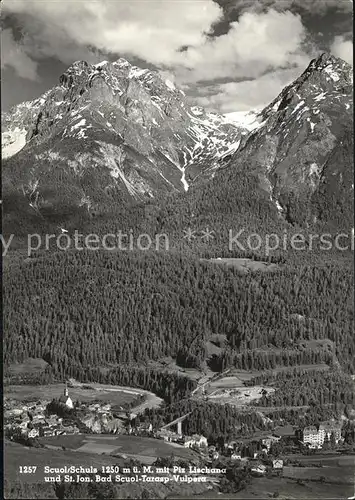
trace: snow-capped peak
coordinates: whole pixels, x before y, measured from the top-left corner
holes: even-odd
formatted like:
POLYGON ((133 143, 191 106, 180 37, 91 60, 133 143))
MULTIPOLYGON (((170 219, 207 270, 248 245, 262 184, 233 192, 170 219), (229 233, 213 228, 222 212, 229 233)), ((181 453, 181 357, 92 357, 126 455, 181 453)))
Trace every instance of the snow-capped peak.
POLYGON ((128 67, 132 65, 127 61, 127 60, 123 58, 120 58, 112 64, 115 64, 113 65, 122 66, 120 67, 124 66, 128 67))
POLYGON ((96 68, 101 68, 108 64, 108 61, 106 60, 104 61, 103 61, 99 63, 93 65, 95 69, 96 68))

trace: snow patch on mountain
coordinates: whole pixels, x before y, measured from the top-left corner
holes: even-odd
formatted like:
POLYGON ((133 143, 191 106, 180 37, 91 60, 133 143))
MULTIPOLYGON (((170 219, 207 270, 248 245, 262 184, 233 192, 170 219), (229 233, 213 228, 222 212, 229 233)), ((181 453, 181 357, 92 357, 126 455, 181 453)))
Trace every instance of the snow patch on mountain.
POLYGON ((283 209, 281 205, 278 200, 274 199, 271 200, 274 201, 275 204, 279 214, 282 215, 284 210, 283 209))
POLYGON ((2 159, 8 158, 19 152, 26 144, 26 139, 27 131, 24 129, 20 129, 18 126, 13 129, 2 133, 2 159))
POLYGON ((303 100, 301 100, 295 107, 292 112, 291 115, 295 114, 298 110, 299 109, 305 104, 305 101, 303 100))
POLYGON ((101 68, 107 64, 109 63, 107 62, 109 61, 105 60, 101 62, 93 65, 96 68, 101 68))
POLYGON ((232 112, 224 114, 225 119, 230 123, 232 123, 239 127, 247 129, 249 132, 257 129, 261 127, 264 123, 259 116, 257 112, 253 111, 248 111, 246 112, 242 111, 240 112, 232 112))
POLYGON ((200 116, 204 114, 204 112, 203 108, 201 108, 197 106, 195 106, 191 107, 191 109, 192 113, 196 116, 200 116))
POLYGON ((86 124, 86 120, 84 118, 82 119, 77 123, 71 127, 71 131, 72 131, 85 125, 86 124))
POLYGON ((319 94, 313 99, 318 102, 326 99, 326 92, 323 92, 319 94))
POLYGON ((171 91, 175 90, 175 86, 170 80, 166 79, 165 82, 166 86, 171 90, 173 90, 171 91))
POLYGON ((142 69, 138 67, 134 66, 133 65, 130 69, 129 74, 129 78, 138 78, 143 75, 147 73, 150 70, 146 69, 142 69))
POLYGON ((330 65, 323 70, 331 77, 334 82, 336 82, 340 80, 340 78, 337 72, 333 69, 332 65, 330 65))
POLYGON ((181 181, 183 185, 185 191, 187 192, 189 188, 189 185, 186 180, 186 167, 178 167, 179 169, 182 173, 181 181))
POLYGON ((316 125, 316 123, 312 122, 311 118, 308 117, 307 120, 309 122, 311 129, 312 134, 314 131, 314 129, 316 125))

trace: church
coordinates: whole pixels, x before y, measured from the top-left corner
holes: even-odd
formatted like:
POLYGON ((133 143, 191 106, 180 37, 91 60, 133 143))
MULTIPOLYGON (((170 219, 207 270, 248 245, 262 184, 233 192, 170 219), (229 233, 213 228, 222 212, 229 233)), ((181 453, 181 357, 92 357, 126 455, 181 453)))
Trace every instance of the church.
POLYGON ((65 404, 68 408, 73 409, 74 407, 73 401, 72 400, 69 396, 69 393, 67 385, 66 385, 64 390, 64 394, 59 398, 60 403, 65 404))

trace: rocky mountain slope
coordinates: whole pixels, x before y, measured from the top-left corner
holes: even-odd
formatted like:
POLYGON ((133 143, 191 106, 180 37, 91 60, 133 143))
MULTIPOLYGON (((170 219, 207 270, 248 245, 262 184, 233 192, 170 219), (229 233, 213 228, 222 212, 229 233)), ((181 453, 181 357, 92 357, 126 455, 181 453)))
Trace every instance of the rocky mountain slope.
POLYGON ((169 192, 187 191, 192 180, 222 157, 237 149, 241 137, 249 131, 237 120, 206 112, 201 108, 189 106, 183 92, 176 89, 172 82, 163 79, 158 72, 141 69, 131 65, 124 58, 112 63, 106 61, 93 66, 81 61, 74 63, 60 78, 60 84, 34 101, 20 104, 3 117, 3 156, 5 160, 5 177, 8 189, 21 192, 29 198, 29 204, 42 213, 51 208, 80 207, 89 212, 107 211, 112 204, 138 202, 169 192))
MULTIPOLYGON (((283 90, 277 98, 256 116, 257 127, 242 139, 239 149, 233 154, 225 156, 218 165, 205 170, 199 177, 199 182, 192 185, 186 196, 169 199, 159 208, 155 233, 177 234, 175 245, 179 248, 197 249, 201 256, 204 252, 213 257, 245 255, 235 243, 230 246, 230 235, 242 234, 237 238, 243 248, 257 248, 256 253, 263 255, 266 238, 274 235, 284 242, 288 250, 291 236, 302 232, 308 242, 310 235, 330 234, 331 238, 342 233, 349 239, 342 238, 338 245, 349 245, 354 214, 353 167, 353 119, 352 68, 341 60, 324 54, 312 62, 302 75, 294 82, 283 90), (191 228, 193 236, 187 241, 186 228, 191 228), (207 238, 207 228, 212 231, 212 235, 207 238), (255 235, 249 241, 249 235, 255 235)), ((321 247, 320 239, 316 239, 308 245, 314 249, 321 247)), ((286 252, 282 244, 276 252, 284 259, 286 252)))
POLYGON ((138 68, 121 59, 113 63, 105 62, 92 66, 82 61, 74 63, 60 78, 59 84, 34 101, 20 104, 3 117, 3 170, 5 223, 14 219, 9 212, 16 212, 17 219, 25 213, 30 217, 60 223, 73 220, 75 214, 85 218, 117 213, 135 204, 157 204, 167 212, 181 209, 180 199, 176 204, 170 195, 187 192, 186 203, 192 206, 191 213, 207 216, 206 202, 213 216, 242 210, 254 217, 254 212, 270 210, 271 218, 308 226, 317 222, 349 223, 353 216, 353 103, 352 68, 342 60, 324 54, 312 62, 300 77, 280 93, 273 102, 259 113, 233 113, 223 116, 189 105, 184 93, 157 72, 138 68))
POLYGON ((283 90, 277 98, 260 113, 261 126, 247 136, 231 159, 227 166, 232 176, 236 172, 257 175, 260 187, 269 194, 270 201, 274 203, 280 213, 287 221, 310 224, 331 219, 335 221, 345 217, 350 221, 353 217, 353 177, 353 83, 352 68, 345 62, 328 54, 324 54, 317 59, 313 60, 303 74, 294 82, 283 90), (329 210, 331 204, 335 205, 329 210))

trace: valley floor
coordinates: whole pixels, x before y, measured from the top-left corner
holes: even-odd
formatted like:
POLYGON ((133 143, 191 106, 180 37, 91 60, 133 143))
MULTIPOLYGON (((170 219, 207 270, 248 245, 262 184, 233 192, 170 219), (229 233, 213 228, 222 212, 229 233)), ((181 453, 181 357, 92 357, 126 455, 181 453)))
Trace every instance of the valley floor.
MULTIPOLYGON (((144 397, 144 401, 131 409, 131 413, 142 413, 148 408, 156 408, 162 403, 162 399, 155 395, 154 393, 137 388, 109 385, 94 383, 84 384, 76 383, 76 385, 69 388, 73 400, 78 399, 83 402, 87 402, 99 400, 114 405, 121 405, 129 403, 133 401, 140 395, 144 397)), ((4 394, 7 398, 19 401, 31 401, 36 399, 49 401, 54 398, 62 396, 63 390, 63 384, 53 384, 49 385, 13 385, 5 386, 4 390, 4 394)))

